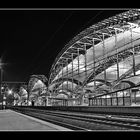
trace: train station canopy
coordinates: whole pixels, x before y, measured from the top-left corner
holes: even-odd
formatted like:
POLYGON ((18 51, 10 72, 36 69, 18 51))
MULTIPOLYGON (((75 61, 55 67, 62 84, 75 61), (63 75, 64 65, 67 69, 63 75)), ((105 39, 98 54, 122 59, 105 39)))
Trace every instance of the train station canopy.
POLYGON ((30 78, 28 86, 29 90, 29 99, 31 100, 35 98, 37 98, 44 95, 45 94, 46 94, 47 89, 46 82, 48 81, 46 77, 43 75, 32 75, 30 78))
POLYGON ((55 60, 50 71, 49 84, 49 90, 58 97, 58 94, 64 92, 70 96, 69 97, 82 95, 86 93, 91 95, 100 94, 116 90, 119 88, 137 85, 140 84, 140 75, 139 77, 140 71, 140 9, 134 9, 115 15, 112 17, 103 20, 87 28, 81 32, 77 35, 69 42, 64 47, 58 55, 55 60))

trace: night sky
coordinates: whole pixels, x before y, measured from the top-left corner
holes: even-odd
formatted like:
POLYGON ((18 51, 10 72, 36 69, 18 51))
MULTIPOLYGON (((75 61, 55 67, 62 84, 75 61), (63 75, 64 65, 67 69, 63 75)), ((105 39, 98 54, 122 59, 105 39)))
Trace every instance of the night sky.
POLYGON ((5 81, 28 81, 30 75, 35 74, 43 74, 49 77, 49 72, 54 61, 56 57, 63 47, 77 34, 83 30, 91 25, 96 23, 104 19, 119 13, 126 11, 127 10, 108 10, 102 9, 98 10, 80 9, 71 9, 66 10, 60 9, 48 9, 38 10, 22 9, 18 10, 14 9, 13 10, 0 10, 0 53, 3 63, 7 63, 3 67, 4 74, 3 79, 5 81))

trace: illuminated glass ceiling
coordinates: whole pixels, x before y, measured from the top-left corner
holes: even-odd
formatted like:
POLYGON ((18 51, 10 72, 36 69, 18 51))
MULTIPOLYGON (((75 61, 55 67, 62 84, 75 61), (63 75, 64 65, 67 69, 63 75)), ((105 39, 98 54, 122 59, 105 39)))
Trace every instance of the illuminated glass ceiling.
MULTIPOLYGON (((118 77, 117 77, 119 72, 119 77, 123 78, 128 75, 132 74, 133 63, 132 52, 132 46, 138 46, 139 46, 140 42, 140 25, 139 27, 140 19, 139 21, 140 11, 138 10, 130 10, 130 11, 123 13, 102 21, 88 28, 79 34, 66 45, 64 49, 60 53, 56 59, 52 67, 50 76, 49 81, 49 90, 64 89, 75 90, 79 85, 84 87, 90 85, 91 89, 94 90, 94 85, 99 83, 100 87, 107 88, 104 84, 102 84, 101 80, 104 80, 104 70, 106 73, 106 81, 112 83, 116 82, 118 77), (116 56, 118 61, 119 71, 117 71, 117 67, 116 56), (98 78, 100 82, 94 82, 92 81, 98 78), (120 54, 118 55, 115 54, 120 54), (95 64, 94 62, 95 59, 95 64)), ((137 47, 136 53, 134 57, 135 61, 135 66, 139 65, 140 62, 139 47, 137 47)), ((139 68, 137 68, 136 73, 137 75, 139 72, 139 68)))

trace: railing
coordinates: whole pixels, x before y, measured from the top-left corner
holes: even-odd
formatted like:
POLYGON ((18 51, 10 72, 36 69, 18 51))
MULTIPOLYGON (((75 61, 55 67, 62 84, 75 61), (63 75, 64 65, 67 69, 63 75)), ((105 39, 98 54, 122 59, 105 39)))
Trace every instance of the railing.
POLYGON ((61 98, 49 98, 50 106, 79 106, 85 104, 85 106, 88 106, 88 103, 84 103, 82 99, 78 98, 79 99, 75 98, 71 98, 67 99, 61 98))
POLYGON ((102 95, 100 95, 92 97, 89 98, 89 106, 140 106, 140 85, 137 86, 133 87, 131 87, 127 88, 116 91, 102 95))

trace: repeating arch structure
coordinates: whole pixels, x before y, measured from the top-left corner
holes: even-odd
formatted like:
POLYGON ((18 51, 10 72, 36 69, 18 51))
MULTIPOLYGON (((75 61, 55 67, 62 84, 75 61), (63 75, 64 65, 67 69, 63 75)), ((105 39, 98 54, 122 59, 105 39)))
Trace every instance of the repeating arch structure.
POLYGON ((49 84, 48 88, 54 95, 58 95, 59 90, 66 92, 67 91, 71 91, 71 94, 74 95, 81 93, 82 96, 86 90, 90 90, 90 95, 96 95, 101 94, 105 92, 113 91, 115 86, 121 81, 128 83, 132 86, 136 84, 140 82, 140 75, 139 77, 140 71, 140 9, 133 9, 128 11, 121 13, 97 23, 87 28, 74 37, 62 50, 58 55, 54 62, 50 71, 49 84))
POLYGON ((44 96, 45 93, 46 95, 47 90, 47 86, 48 78, 47 80, 46 76, 42 75, 31 75, 28 85, 29 99, 30 100, 38 100, 39 97, 44 96))

